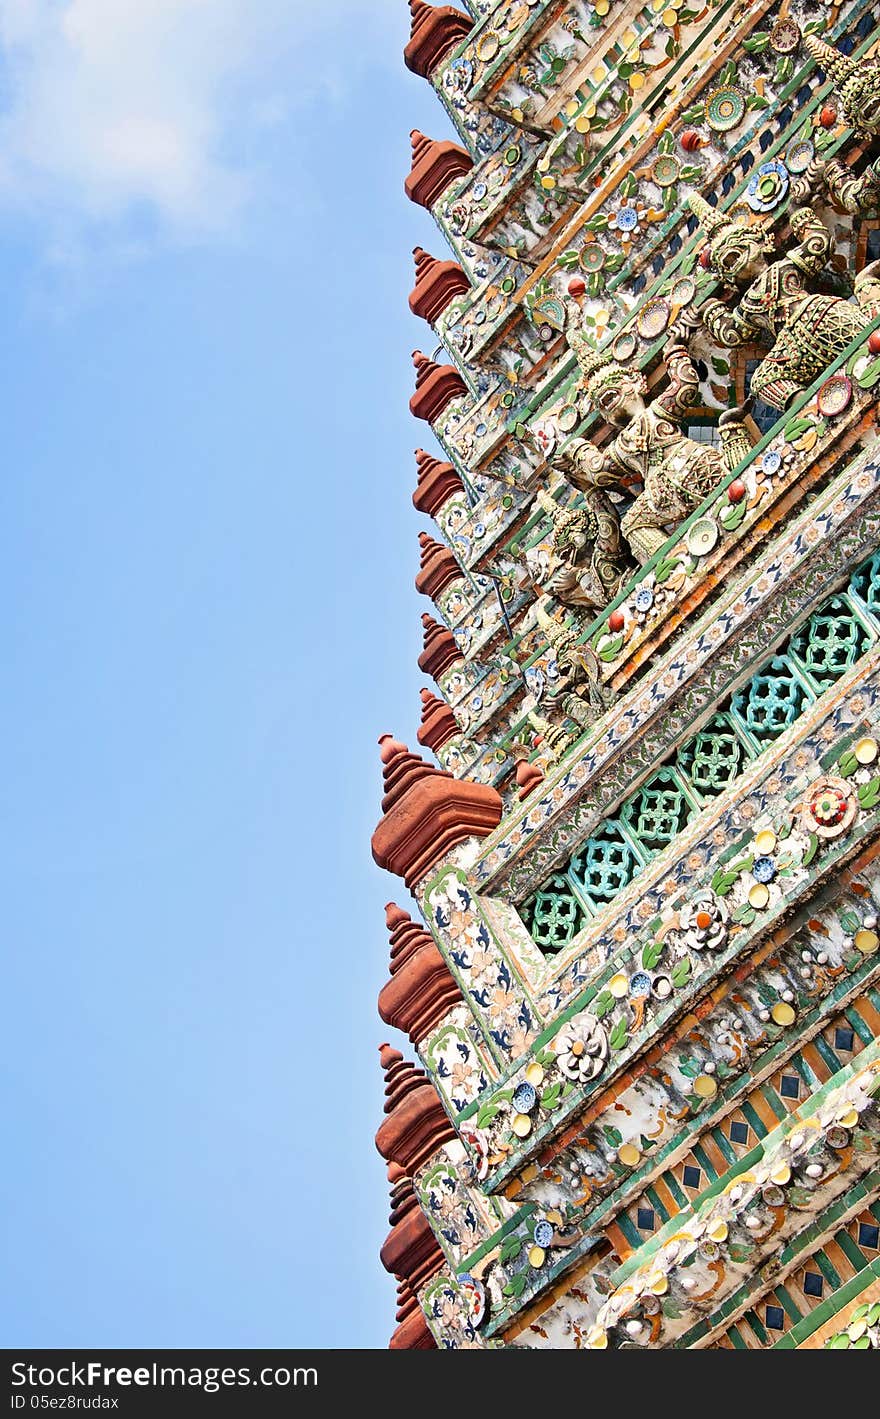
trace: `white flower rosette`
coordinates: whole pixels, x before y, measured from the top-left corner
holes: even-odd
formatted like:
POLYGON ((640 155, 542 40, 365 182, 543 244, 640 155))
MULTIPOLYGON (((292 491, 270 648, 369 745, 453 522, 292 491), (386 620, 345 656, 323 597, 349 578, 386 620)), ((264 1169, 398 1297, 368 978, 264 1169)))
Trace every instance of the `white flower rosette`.
POLYGON ((728 918, 727 905, 709 889, 697 894, 680 912, 680 926, 687 946, 695 950, 719 950, 727 940, 728 918))
POLYGON ((560 1031, 555 1042, 556 1062, 562 1074, 573 1083, 586 1083, 600 1074, 608 1058, 609 1048, 606 1031, 596 1016, 589 1011, 585 1011, 571 1019, 560 1031))

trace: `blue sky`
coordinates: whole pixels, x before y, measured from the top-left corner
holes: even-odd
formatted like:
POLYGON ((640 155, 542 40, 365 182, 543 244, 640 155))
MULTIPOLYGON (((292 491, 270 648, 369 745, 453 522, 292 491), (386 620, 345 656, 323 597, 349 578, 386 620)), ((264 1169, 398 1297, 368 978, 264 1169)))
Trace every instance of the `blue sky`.
POLYGON ((420 639, 413 448, 431 436, 408 415, 412 349, 435 341, 408 313, 412 245, 441 248, 430 218, 403 198, 411 126, 445 134, 442 111, 427 85, 402 68, 406 1, 334 0, 0 0, 0 282, 4 298, 2 537, 2 894, 5 931, 3 1253, 0 1343, 6 1346, 210 1346, 385 1345, 394 1323, 394 1291, 376 1256, 387 1229, 387 1191, 373 1136, 382 1114, 375 998, 388 970, 383 904, 406 889, 373 866, 368 849, 381 794, 376 737, 387 728, 413 744, 418 717, 420 639))

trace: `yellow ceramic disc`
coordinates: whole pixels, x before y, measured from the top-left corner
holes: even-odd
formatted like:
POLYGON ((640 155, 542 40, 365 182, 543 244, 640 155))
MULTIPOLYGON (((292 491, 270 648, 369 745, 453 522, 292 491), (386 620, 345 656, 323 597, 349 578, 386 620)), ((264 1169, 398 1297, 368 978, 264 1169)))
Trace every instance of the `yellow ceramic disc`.
POLYGON ((791 1005, 786 1002, 778 1002, 771 1008, 771 1016, 775 1023, 781 1026, 786 1026, 791 1024, 795 1019, 795 1012, 791 1005))
POLYGON ((709 1238, 716 1243, 721 1243, 728 1237, 728 1227, 726 1221, 720 1220, 711 1225, 708 1232, 709 1238))
POLYGON ((547 175, 541 178, 541 186, 546 190, 551 190, 555 188, 556 184, 556 179, 551 175, 547 175))
POLYGON ((637 91, 644 87, 646 81, 644 73, 636 72, 630 76, 629 83, 630 88, 634 91, 637 91))
POLYGON ((717 1084, 715 1080, 711 1075, 701 1074, 694 1079, 694 1091, 700 1098, 709 1099, 713 1098, 717 1092, 717 1084))
POLYGON ((565 113, 567 117, 571 118, 578 112, 579 104, 577 100, 572 99, 565 105, 565 113))
POLYGON ((854 750, 855 756, 860 765, 870 765, 878 758, 878 745, 876 740, 872 738, 864 738, 857 743, 854 750))
POLYGON ((641 1155, 640 1151, 633 1143, 625 1143, 618 1150, 618 1158, 620 1162, 626 1166, 633 1167, 640 1161, 641 1155))
POLYGON ((546 1258, 546 1251, 541 1247, 536 1245, 531 1247, 528 1253, 528 1258, 529 1264, 533 1269, 538 1269, 543 1265, 546 1258))
POLYGON ((514 108, 511 112, 511 117, 513 121, 519 123, 524 119, 524 111, 519 108, 514 108))
POLYGON ((531 1132, 532 1126, 532 1122, 528 1115, 518 1113, 513 1116, 512 1127, 513 1132, 517 1137, 524 1138, 531 1132))
POLYGON ((854 1108, 850 1108, 839 1120, 840 1124, 848 1128, 854 1127, 858 1124, 859 1118, 858 1111, 854 1108))
POLYGON ((608 1342, 607 1334, 602 1326, 596 1326, 589 1333, 587 1339, 587 1343, 590 1348, 597 1348, 602 1349, 607 1348, 608 1342))
POLYGON ((864 954, 872 954, 877 950, 880 943, 880 938, 875 931, 863 928, 856 932, 854 939, 854 943, 857 949, 864 954))
POLYGON ((770 1174, 771 1181, 775 1184, 780 1186, 785 1184, 790 1180, 791 1172, 789 1165, 783 1162, 775 1165, 770 1174))
POLYGON ((591 80, 594 85, 599 85, 603 83, 606 76, 606 72, 604 66, 600 66, 595 67, 590 76, 591 80))
POLYGON ((603 17, 609 13, 610 7, 610 0, 596 0, 594 7, 595 13, 601 17, 603 17))
POLYGON ((608 984, 608 989, 613 997, 617 999, 621 999, 627 994, 629 986, 627 976, 621 972, 612 977, 608 984))
POLYGON ((561 1213, 558 1210, 554 1209, 546 1212, 546 1220, 551 1223, 554 1227, 560 1227, 563 1225, 564 1219, 561 1213))
POLYGON ((664 1273, 658 1272, 653 1275, 649 1282, 649 1287, 652 1293, 656 1295, 664 1295, 668 1290, 668 1278, 664 1273))
POLYGON ((526 1081, 536 1087, 542 1083, 545 1077, 544 1070, 541 1064, 537 1062, 533 1062, 528 1067, 525 1074, 526 1081))
POLYGON ((670 28, 678 24, 678 15, 675 9, 671 7, 663 11, 662 18, 663 24, 670 28))
POLYGON ((868 1327, 866 1321, 863 1319, 852 1323, 848 1326, 847 1331, 848 1338, 853 1342, 861 1338, 867 1331, 868 1327))
POLYGON ((577 132, 583 134, 588 132, 590 128, 590 122, 589 118, 582 114, 575 122, 574 126, 577 132))
POLYGON ((774 850, 777 842, 776 835, 770 830, 765 830, 757 835, 755 841, 755 848, 760 855, 770 855, 774 850))
POLYGON ((755 883, 750 889, 748 895, 748 903, 755 909, 759 910, 764 908, 767 904, 770 896, 768 887, 762 883, 755 883))

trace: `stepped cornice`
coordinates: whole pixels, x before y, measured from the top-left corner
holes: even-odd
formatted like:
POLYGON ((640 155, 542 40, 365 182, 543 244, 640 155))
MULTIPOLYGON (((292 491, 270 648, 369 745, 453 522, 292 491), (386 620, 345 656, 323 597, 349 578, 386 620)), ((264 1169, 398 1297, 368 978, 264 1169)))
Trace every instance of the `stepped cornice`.
POLYGON ((453 6, 428 4, 425 0, 410 0, 411 24, 410 38, 404 50, 404 61, 408 69, 422 77, 428 78, 432 72, 453 49, 464 40, 471 31, 474 23, 469 16, 453 6))

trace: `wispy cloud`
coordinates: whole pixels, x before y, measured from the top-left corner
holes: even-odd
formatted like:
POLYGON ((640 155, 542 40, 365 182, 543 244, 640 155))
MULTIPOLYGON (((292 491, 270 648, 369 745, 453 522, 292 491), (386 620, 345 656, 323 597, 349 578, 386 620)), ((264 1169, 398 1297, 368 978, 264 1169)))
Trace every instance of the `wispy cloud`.
POLYGON ((149 228, 191 241, 234 229, 253 194, 261 172, 260 135, 296 120, 305 93, 313 97, 325 85, 338 90, 341 46, 349 44, 353 63, 393 25, 397 29, 404 0, 225 0, 0 0, 0 204, 25 210, 45 221, 59 246, 84 227, 115 233, 115 240, 138 246, 149 228), (332 61, 323 66, 321 49, 332 61))

